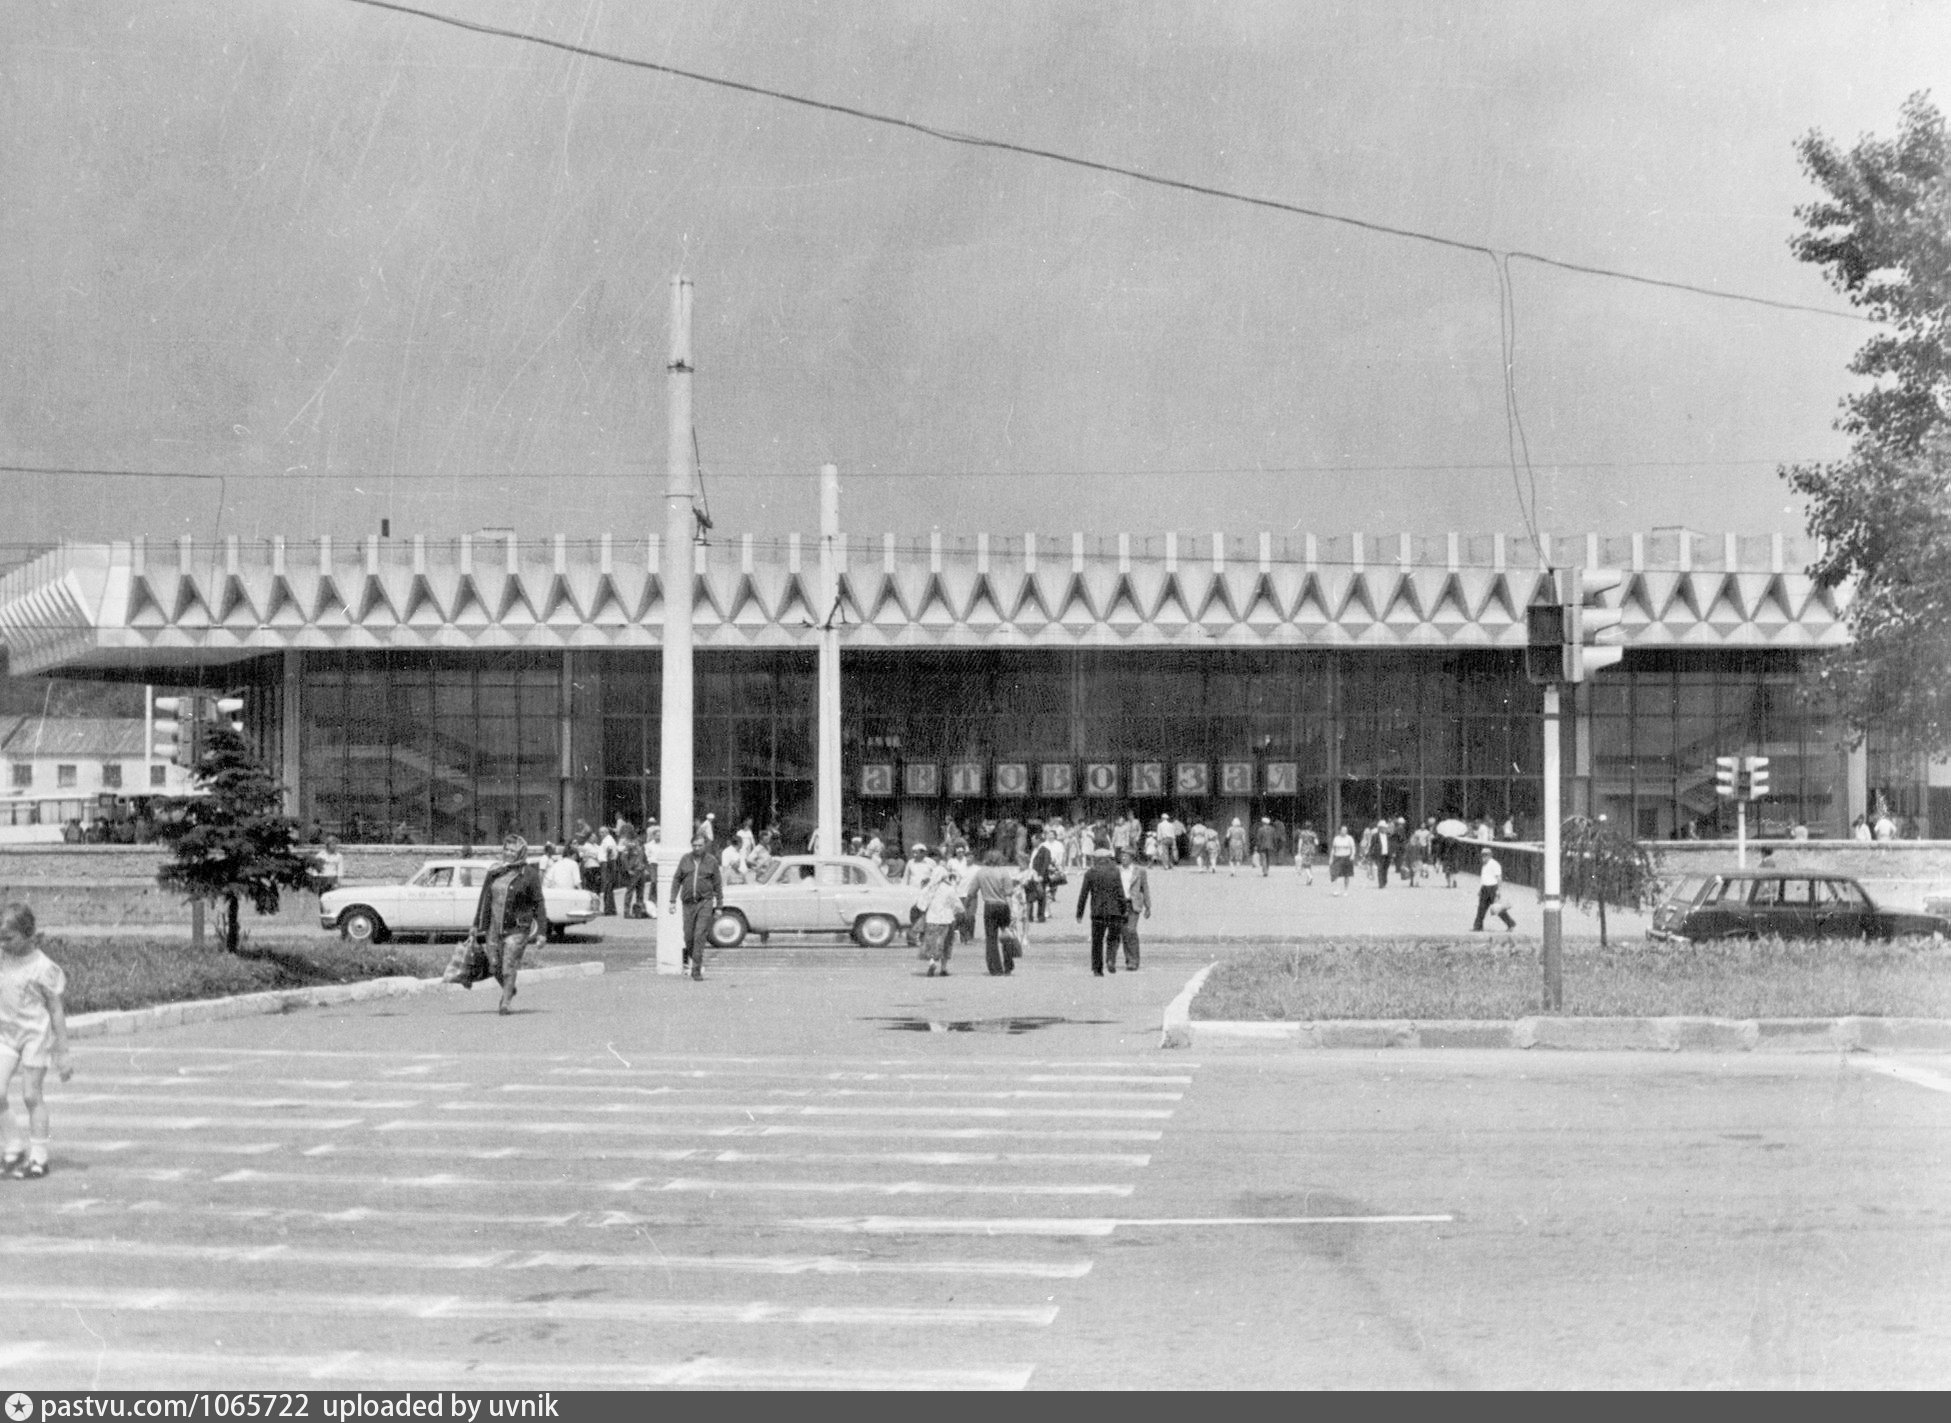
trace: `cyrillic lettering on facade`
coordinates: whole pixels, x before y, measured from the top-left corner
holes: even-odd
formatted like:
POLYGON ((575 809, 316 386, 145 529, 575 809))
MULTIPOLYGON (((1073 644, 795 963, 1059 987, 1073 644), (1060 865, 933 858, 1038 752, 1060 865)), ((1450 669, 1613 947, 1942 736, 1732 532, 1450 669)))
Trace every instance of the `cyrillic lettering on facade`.
POLYGON ((1026 763, 997 763, 994 772, 994 784, 995 794, 1000 797, 1022 797, 1028 793, 1029 769, 1026 763))
POLYGON ((956 762, 949 765, 949 786, 951 796, 962 798, 980 797, 983 792, 984 766, 979 762, 956 762))
POLYGON ((909 763, 904 766, 904 790, 906 795, 913 797, 934 797, 940 795, 940 766, 932 763, 909 763))
POLYGON ((894 794, 894 766, 890 763, 866 763, 860 767, 860 796, 865 797, 888 797, 894 794))

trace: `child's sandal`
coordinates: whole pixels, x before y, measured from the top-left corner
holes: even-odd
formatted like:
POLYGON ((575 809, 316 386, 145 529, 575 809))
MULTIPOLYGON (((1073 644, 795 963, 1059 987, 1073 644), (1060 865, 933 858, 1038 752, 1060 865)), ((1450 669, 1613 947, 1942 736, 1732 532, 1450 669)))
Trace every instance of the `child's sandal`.
POLYGON ((29 1161, 15 1172, 18 1179, 30 1180, 44 1178, 48 1173, 48 1163, 37 1161, 29 1161))

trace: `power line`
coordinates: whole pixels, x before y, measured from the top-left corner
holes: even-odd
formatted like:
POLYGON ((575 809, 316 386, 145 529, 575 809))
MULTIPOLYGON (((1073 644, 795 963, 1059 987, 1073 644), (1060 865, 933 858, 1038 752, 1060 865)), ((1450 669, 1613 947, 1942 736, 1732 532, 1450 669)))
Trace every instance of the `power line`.
MULTIPOLYGON (((951 470, 866 470, 842 472, 843 481, 873 480, 1088 479, 1127 479, 1361 473, 1475 473, 1507 470, 1509 462, 1257 464, 1243 466, 1097 469, 951 470)), ((307 471, 283 473, 231 473, 13 464, 0 464, 0 476, 219 481, 242 483, 294 482, 300 480, 379 480, 391 477, 403 482, 451 483, 453 475, 428 473, 388 475, 372 471, 307 471)), ((1825 462, 1815 457, 1747 459, 1542 461, 1537 467, 1549 471, 1674 470, 1763 467, 1825 462)), ((477 477, 489 483, 648 480, 653 476, 630 470, 576 470, 572 471, 514 471, 477 477)), ((714 480, 805 480, 810 488, 817 476, 767 468, 714 465, 714 480)))
MULTIPOLYGON (((386 0, 346 0, 352 4, 388 11, 475 33, 515 41, 915 133, 942 142, 1015 154, 1130 179, 1159 187, 1220 199, 1496 258, 1496 250, 1488 246, 1275 199, 1238 192, 1034 146, 950 130, 895 116, 664 64, 510 28, 496 26, 386 0)), ((1755 296, 1513 250, 1506 255, 1572 272, 1771 308, 1873 323, 1873 318, 1857 313, 1755 296)))

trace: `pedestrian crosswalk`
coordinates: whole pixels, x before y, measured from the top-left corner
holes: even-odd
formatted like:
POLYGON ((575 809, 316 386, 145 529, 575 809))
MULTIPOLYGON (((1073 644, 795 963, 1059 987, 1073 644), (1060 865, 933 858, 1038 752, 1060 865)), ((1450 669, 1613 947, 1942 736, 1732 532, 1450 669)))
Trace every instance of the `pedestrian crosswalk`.
POLYGON ((1040 1341, 1089 1277, 1120 1212, 1128 1210, 1197 1068, 1005 1056, 845 1061, 747 1055, 653 1058, 77 1045, 77 1079, 58 1101, 56 1172, 6 1197, 10 1229, 0 1241, 0 1368, 16 1387, 576 1387, 1011 1388, 1033 1380, 1040 1341))

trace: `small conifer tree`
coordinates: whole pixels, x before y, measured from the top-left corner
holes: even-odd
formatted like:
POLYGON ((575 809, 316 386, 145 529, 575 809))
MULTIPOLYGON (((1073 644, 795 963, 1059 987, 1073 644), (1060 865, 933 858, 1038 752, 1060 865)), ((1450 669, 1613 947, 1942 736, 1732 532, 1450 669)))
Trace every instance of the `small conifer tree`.
POLYGON ((222 908, 223 944, 227 952, 238 953, 240 941, 240 903, 247 898, 259 914, 276 914, 283 889, 304 889, 309 883, 311 860, 298 849, 298 824, 283 813, 281 787, 255 758, 243 737, 225 725, 204 728, 202 753, 191 775, 205 795, 179 800, 174 814, 157 828, 174 855, 157 873, 161 887, 222 908))

